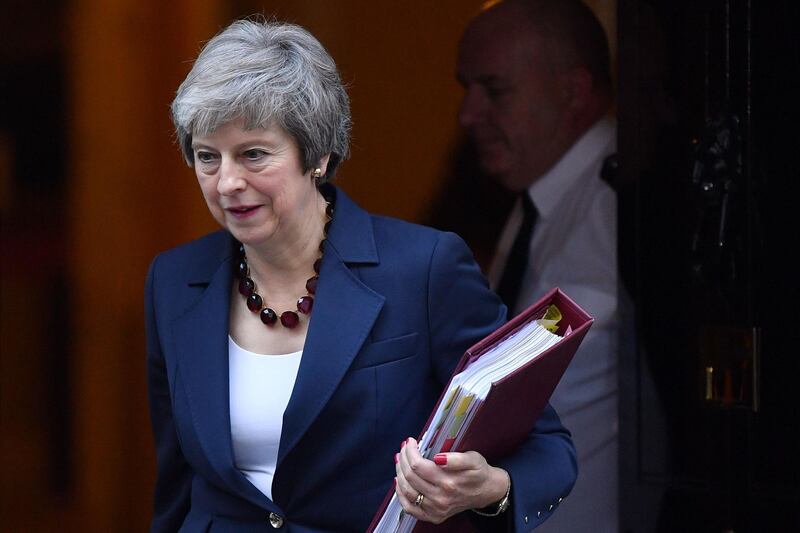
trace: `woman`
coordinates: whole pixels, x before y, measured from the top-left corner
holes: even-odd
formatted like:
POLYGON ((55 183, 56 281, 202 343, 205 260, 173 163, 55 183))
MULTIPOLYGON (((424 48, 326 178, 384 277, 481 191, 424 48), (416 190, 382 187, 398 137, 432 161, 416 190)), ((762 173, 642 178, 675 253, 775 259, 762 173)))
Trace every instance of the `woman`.
POLYGON ((569 436, 548 406, 527 442, 514 454, 491 466, 477 452, 444 454, 434 462, 422 459, 411 436, 418 434, 463 351, 505 321, 505 307, 487 287, 467 248, 456 236, 366 213, 328 182, 348 150, 350 105, 333 61, 315 37, 296 25, 238 20, 207 43, 177 94, 172 109, 180 146, 189 165, 193 167, 209 209, 224 230, 159 255, 151 265, 146 288, 149 395, 158 462, 153 531, 259 531, 275 529, 296 532, 364 531, 396 477, 396 489, 407 512, 425 521, 438 522, 465 509, 479 527, 526 531, 543 520, 574 482, 574 453, 569 436))

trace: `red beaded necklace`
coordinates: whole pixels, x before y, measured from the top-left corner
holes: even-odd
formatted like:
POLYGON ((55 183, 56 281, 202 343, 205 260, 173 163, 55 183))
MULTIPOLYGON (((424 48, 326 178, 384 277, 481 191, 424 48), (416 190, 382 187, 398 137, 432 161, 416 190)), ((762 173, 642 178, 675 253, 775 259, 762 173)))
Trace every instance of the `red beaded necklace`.
MULTIPOLYGON (((274 326, 279 320, 281 325, 290 329, 295 328, 300 322, 300 317, 296 311, 284 311, 279 315, 271 308, 264 305, 263 299, 257 292, 256 284, 251 277, 244 246, 240 244, 239 250, 240 258, 237 274, 239 281, 238 290, 246 299, 246 305, 251 312, 258 313, 262 322, 269 327, 274 326)), ((323 238, 320 243, 319 248, 320 255, 313 265, 314 275, 306 281, 307 294, 297 300, 297 311, 305 315, 310 315, 314 304, 313 296, 316 291, 324 249, 324 245, 333 216, 333 207, 326 197, 326 220, 323 232, 323 238)))

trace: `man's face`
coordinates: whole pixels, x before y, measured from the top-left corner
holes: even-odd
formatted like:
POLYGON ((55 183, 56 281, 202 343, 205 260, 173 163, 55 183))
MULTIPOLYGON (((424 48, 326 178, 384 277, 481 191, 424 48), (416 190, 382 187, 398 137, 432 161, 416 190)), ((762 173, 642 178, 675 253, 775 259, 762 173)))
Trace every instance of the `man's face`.
POLYGON ((544 173, 557 161, 566 149, 563 143, 564 118, 566 99, 562 85, 537 37, 531 34, 522 18, 509 9, 494 9, 475 20, 466 31, 460 43, 457 67, 457 77, 465 91, 459 114, 459 120, 475 145, 483 170, 509 189, 515 191, 523 190, 544 173))

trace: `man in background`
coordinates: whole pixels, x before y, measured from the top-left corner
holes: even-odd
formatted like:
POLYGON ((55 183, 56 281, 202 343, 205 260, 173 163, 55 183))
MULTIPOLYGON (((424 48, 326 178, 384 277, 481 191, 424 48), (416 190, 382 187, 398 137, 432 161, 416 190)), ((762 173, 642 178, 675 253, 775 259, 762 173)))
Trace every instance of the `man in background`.
POLYGON ((578 453, 579 478, 571 494, 561 503, 559 511, 539 528, 543 532, 618 532, 618 427, 617 338, 618 327, 617 208, 615 192, 601 178, 605 163, 616 150, 616 123, 608 117, 613 99, 606 34, 591 10, 578 0, 508 0, 489 7, 471 22, 460 41, 457 76, 465 91, 458 118, 474 146, 482 170, 519 197, 505 224, 489 272, 490 281, 509 307, 510 317, 521 311, 553 287, 560 287, 595 318, 594 324, 551 400, 573 437, 578 453))

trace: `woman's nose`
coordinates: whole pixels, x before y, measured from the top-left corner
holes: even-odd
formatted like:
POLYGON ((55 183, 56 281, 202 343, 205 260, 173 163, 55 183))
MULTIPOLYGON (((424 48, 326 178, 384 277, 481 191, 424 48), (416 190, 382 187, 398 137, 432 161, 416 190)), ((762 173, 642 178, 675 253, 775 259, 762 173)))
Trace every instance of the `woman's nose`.
POLYGON ((244 176, 244 170, 240 164, 234 160, 225 158, 221 161, 219 178, 217 186, 219 194, 224 195, 232 195, 246 188, 247 182, 244 176))

